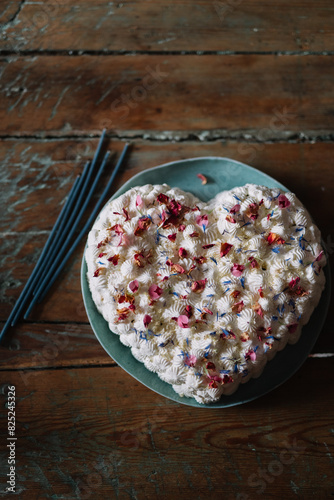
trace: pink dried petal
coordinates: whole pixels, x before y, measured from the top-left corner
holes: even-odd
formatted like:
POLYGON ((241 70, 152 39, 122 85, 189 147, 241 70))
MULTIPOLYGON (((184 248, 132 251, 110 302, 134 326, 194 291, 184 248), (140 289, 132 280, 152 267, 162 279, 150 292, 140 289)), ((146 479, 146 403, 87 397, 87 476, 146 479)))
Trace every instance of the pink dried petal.
POLYGON ((152 317, 148 314, 145 314, 144 318, 143 319, 144 326, 146 329, 152 320, 152 317))
POLYGON ((239 212, 240 210, 240 204, 237 204, 233 206, 230 211, 231 214, 235 214, 239 212))
POLYGON ((189 320, 187 316, 185 315, 180 315, 177 320, 178 324, 181 328, 188 328, 189 320))
POLYGON ((281 194, 278 198, 278 202, 279 208, 284 209, 284 208, 288 208, 291 204, 288 198, 283 194, 281 194))
POLYGON ((133 280, 133 281, 129 283, 129 289, 134 293, 138 290, 139 286, 139 282, 137 280, 133 280))
POLYGON ((245 355, 245 359, 248 360, 255 361, 256 359, 256 354, 254 350, 251 349, 247 351, 245 355))
POLYGON ((196 223, 200 226, 204 226, 206 228, 208 225, 209 224, 208 217, 207 215, 200 215, 196 217, 196 223))
POLYGON ((143 201, 140 195, 138 194, 136 198, 136 207, 137 207, 141 208, 143 205, 143 201))
POLYGON ((149 288, 148 292, 151 299, 154 300, 155 300, 159 299, 163 292, 163 289, 158 286, 159 285, 153 284, 149 287, 149 288))
POLYGON ((234 263, 231 269, 232 276, 233 274, 236 277, 240 277, 242 274, 246 266, 239 264, 234 263))
POLYGON ((184 363, 188 366, 191 367, 195 366, 197 359, 195 355, 188 355, 190 356, 186 356, 184 363))

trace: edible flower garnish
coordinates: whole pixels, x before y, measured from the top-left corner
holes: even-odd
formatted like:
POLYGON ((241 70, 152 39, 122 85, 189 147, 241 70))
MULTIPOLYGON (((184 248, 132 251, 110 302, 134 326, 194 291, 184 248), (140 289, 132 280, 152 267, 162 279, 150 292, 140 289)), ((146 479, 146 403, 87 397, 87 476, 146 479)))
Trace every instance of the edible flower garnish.
POLYGON ((152 222, 152 220, 148 217, 143 217, 139 219, 138 224, 134 232, 134 235, 137 236, 141 236, 148 228, 152 222))
POLYGON ((208 184, 207 183, 207 179, 203 174, 199 173, 198 175, 197 173, 197 177, 202 181, 202 185, 208 184))
POLYGON ((229 222, 234 224, 235 222, 236 224, 236 220, 228 214, 226 217, 226 220, 229 222))
POLYGON ((107 260, 113 264, 115 267, 118 264, 119 258, 120 257, 119 254, 117 254, 107 259, 107 260))
POLYGON ((278 234, 270 232, 266 238, 267 241, 270 246, 272 243, 283 244, 285 243, 285 240, 278 235, 278 234))
POLYGON ((283 194, 281 194, 278 198, 278 202, 279 208, 284 209, 284 208, 288 208, 290 205, 291 204, 288 198, 283 194))
POLYGON ((209 222, 208 220, 208 216, 206 214, 204 215, 200 215, 196 217, 196 223, 200 226, 204 227, 204 229, 208 226, 209 222))
POLYGON ((129 289, 134 293, 138 290, 139 286, 139 282, 137 280, 133 280, 133 281, 129 283, 129 289))
POLYGON ((205 279, 201 280, 194 281, 191 286, 191 290, 196 293, 199 293, 203 291, 205 287, 207 281, 206 277, 205 279))
POLYGON ((250 203, 245 212, 245 215, 249 218, 254 221, 255 220, 258 218, 258 214, 259 206, 257 203, 250 203))
POLYGON ((182 247, 180 247, 179 252, 178 250, 179 256, 180 258, 184 258, 187 257, 188 253, 187 250, 186 250, 182 247))
POLYGON ((252 307, 255 312, 256 313, 261 317, 263 318, 264 313, 262 308, 260 304, 258 302, 254 304, 253 307, 252 307))
POLYGON ((235 214, 239 212, 240 210, 240 204, 236 204, 230 209, 230 213, 233 214, 235 214))
POLYGON ((185 315, 180 315, 177 319, 177 321, 178 325, 182 328, 188 328, 189 326, 189 318, 185 315))
POLYGON ((232 312, 235 313, 240 313, 242 310, 244 306, 244 305, 243 301, 239 301, 239 302, 233 305, 232 308, 232 312))
POLYGON ((152 318, 149 314, 145 314, 143 320, 144 326, 146 329, 152 320, 152 318))
POLYGON ((240 277, 242 274, 245 268, 245 265, 234 263, 231 269, 232 276, 233 274, 236 277, 240 277))
POLYGON ((226 243, 221 243, 220 252, 220 256, 222 257, 228 254, 231 249, 233 246, 232 244, 226 243))
POLYGON ((156 300, 159 299, 163 292, 163 289, 158 286, 159 285, 153 284, 149 287, 148 291, 149 295, 152 300, 156 300))

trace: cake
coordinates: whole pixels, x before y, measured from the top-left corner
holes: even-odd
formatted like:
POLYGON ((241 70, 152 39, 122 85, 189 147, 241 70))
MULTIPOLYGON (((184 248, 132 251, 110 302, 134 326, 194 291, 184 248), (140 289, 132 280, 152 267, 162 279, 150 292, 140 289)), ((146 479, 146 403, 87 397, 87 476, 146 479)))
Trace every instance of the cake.
POLYGON ((326 260, 321 245, 320 233, 306 209, 293 193, 250 184, 220 193, 206 204, 190 193, 164 184, 135 187, 105 205, 89 234, 85 256, 88 268, 87 277, 94 304, 110 326, 110 335, 118 334, 121 342, 130 348, 134 357, 171 386, 179 395, 194 398, 200 403, 210 403, 230 394, 252 377, 260 376, 266 363, 289 343, 297 343, 302 330, 319 301, 325 282, 323 270, 326 260))

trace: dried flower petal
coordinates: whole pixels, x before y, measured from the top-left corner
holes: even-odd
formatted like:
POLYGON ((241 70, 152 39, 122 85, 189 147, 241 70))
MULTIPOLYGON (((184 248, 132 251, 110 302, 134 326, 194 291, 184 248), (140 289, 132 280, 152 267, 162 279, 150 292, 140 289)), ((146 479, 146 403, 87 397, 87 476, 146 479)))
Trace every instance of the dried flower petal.
POLYGON ((169 201, 169 197, 166 194, 160 193, 157 197, 157 201, 162 204, 166 204, 166 206, 169 201))
POLYGON ((244 305, 243 301, 241 301, 237 303, 232 306, 232 312, 235 313, 240 313, 242 310, 244 306, 244 305))
POLYGON ((184 362, 187 366, 192 367, 196 365, 197 359, 195 355, 188 355, 187 357, 186 355, 184 362))
POLYGON ((202 185, 208 184, 207 183, 207 179, 203 174, 199 173, 198 175, 197 173, 197 177, 202 181, 202 185))
POLYGON ((296 286, 300 281, 300 277, 297 277, 293 279, 289 282, 289 287, 291 290, 295 288, 296 286))
POLYGON ((148 217, 143 217, 139 219, 137 227, 134 231, 134 235, 137 236, 141 236, 148 228, 152 222, 152 220, 148 217))
POLYGON ((205 215, 200 215, 196 217, 196 223, 200 226, 204 226, 205 229, 209 224, 208 217, 205 213, 205 215))
POLYGON ((278 234, 270 232, 266 238, 267 241, 270 246, 272 243, 283 244, 285 243, 285 239, 284 241, 278 234))
POLYGON ((187 305, 185 308, 185 312, 184 314, 189 318, 191 318, 193 314, 193 307, 191 305, 187 305))
POLYGON ((242 274, 245 268, 245 266, 241 264, 238 264, 234 263, 231 269, 232 276, 233 274, 236 277, 240 277, 242 274))
POLYGON ((107 259, 107 260, 113 264, 115 267, 118 264, 119 258, 120 257, 119 254, 117 254, 107 259))
POLYGON ((231 249, 233 246, 232 244, 226 243, 221 243, 220 252, 220 256, 223 257, 228 254, 231 249))
POLYGON ((248 360, 255 361, 256 359, 256 354, 254 350, 251 349, 247 351, 245 355, 245 359, 248 360))
POLYGON ((152 320, 152 318, 149 314, 145 314, 143 320, 144 326, 146 329, 152 320))
POLYGON ((206 257, 202 256, 198 256, 200 257, 193 257, 193 260, 199 265, 200 265, 206 262, 207 261, 206 257))
POLYGON ((291 204, 288 198, 283 194, 281 194, 278 198, 278 202, 279 208, 284 209, 284 208, 288 208, 290 205, 291 204))
POLYGON ((231 214, 235 214, 239 212, 240 210, 240 204, 236 204, 231 208, 230 212, 231 214))
POLYGON ((188 328, 189 322, 189 320, 187 316, 185 315, 180 315, 177 320, 178 325, 182 328, 188 328))
POLYGON ((236 220, 228 214, 226 217, 226 220, 229 222, 234 224, 235 222, 236 224, 236 220))
POLYGON ((177 234, 175 233, 168 235, 167 237, 170 241, 175 242, 177 234))
POLYGON ((180 258, 184 258, 187 257, 188 253, 187 250, 186 250, 182 247, 180 247, 179 252, 178 250, 179 256, 180 258))
POLYGON ((149 287, 149 288, 148 292, 151 299, 154 300, 159 299, 163 292, 163 289, 158 286, 159 285, 153 284, 149 287))
POLYGON ((192 283, 191 290, 196 293, 199 293, 203 291, 205 287, 207 280, 206 278, 202 280, 195 281, 192 283))
POLYGON ((129 289, 134 293, 138 290, 139 286, 139 282, 137 280, 133 280, 133 281, 129 283, 129 289))
POLYGON ((256 220, 258 218, 258 214, 259 206, 257 203, 251 203, 247 208, 245 212, 245 215, 252 220, 256 220))
POLYGON ((253 307, 252 307, 255 312, 256 313, 261 317, 263 318, 264 313, 262 308, 260 304, 258 302, 254 304, 253 307))
POLYGON ((293 333, 297 330, 298 326, 298 323, 295 323, 291 324, 287 326, 289 333, 293 333))
POLYGON ((140 195, 138 194, 136 198, 136 207, 140 207, 139 208, 143 207, 143 201, 140 195))

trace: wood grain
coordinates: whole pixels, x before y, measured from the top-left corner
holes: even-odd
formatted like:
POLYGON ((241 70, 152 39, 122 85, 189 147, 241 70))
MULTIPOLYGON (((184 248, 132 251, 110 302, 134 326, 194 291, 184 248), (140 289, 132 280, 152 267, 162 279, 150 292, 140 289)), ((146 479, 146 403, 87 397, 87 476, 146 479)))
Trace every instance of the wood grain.
MULTIPOLYGON (((3 384, 16 384, 19 445, 17 489, 22 499, 40 498, 40 492, 43 487, 43 498, 71 498, 168 499, 172 498, 197 499, 246 498, 251 500, 261 495, 265 498, 294 498, 313 499, 315 491, 318 499, 328 499, 333 492, 332 469, 334 439, 332 415, 334 407, 334 393, 325 389, 334 383, 331 360, 309 360, 299 372, 286 384, 258 400, 242 406, 222 409, 207 409, 193 408, 174 403, 154 393, 136 381, 118 367, 107 367, 2 373, 3 384), (267 479, 260 478, 263 473, 267 479)), ((5 420, 5 407, 1 404, 1 422, 5 420)), ((1 402, 5 401, 6 388, 4 386, 1 402)))
POLYGON ((301 133, 314 137, 318 135, 331 135, 334 127, 333 91, 331 83, 334 77, 333 56, 282 57, 253 55, 249 56, 182 56, 162 55, 156 56, 138 55, 134 56, 82 56, 71 58, 64 56, 46 57, 42 56, 0 58, 1 83, 0 87, 3 97, 0 102, 0 134, 5 136, 87 134, 98 133, 106 126, 114 135, 162 138, 190 138, 195 134, 203 140, 213 137, 253 136, 261 140, 294 137, 301 133))
POLYGON ((122 3, 84 0, 78 3, 73 0, 54 0, 48 3, 11 1, 6 0, 4 11, 0 19, 5 23, 0 48, 6 50, 48 50, 131 51, 135 50, 148 51, 272 51, 323 51, 334 50, 334 30, 332 4, 330 0, 288 2, 288 0, 278 0, 274 3, 269 3, 264 9, 262 0, 230 0, 225 2, 215 1, 211 2, 184 0, 175 0, 169 3, 165 0, 140 2, 131 0, 124 0, 122 3))
MULTIPOLYGON (((2 203, 6 208, 3 213, 3 225, 0 246, 1 299, 0 320, 5 321, 30 274, 57 216, 62 201, 82 164, 92 156, 98 140, 53 140, 41 141, 24 140, 14 141, 0 141, 0 161, 2 176, 2 203), (40 209, 47 206, 47 210, 40 209)), ((333 237, 331 231, 333 216, 333 207, 331 200, 333 189, 332 161, 334 145, 325 143, 311 144, 206 143, 175 143, 135 143, 129 155, 124 172, 118 177, 115 189, 136 173, 158 164, 182 158, 211 155, 230 157, 251 164, 262 171, 275 177, 298 195, 308 208, 322 232, 331 260, 333 253, 333 237)), ((66 322, 87 323, 87 318, 82 306, 80 283, 80 272, 81 258, 84 247, 84 240, 46 298, 33 312, 31 319, 46 322, 66 322)), ((332 323, 329 317, 313 352, 334 352, 332 323)), ((113 140, 108 147, 119 155, 123 143, 113 140)), ((21 339, 21 329, 15 331, 14 339, 25 345, 26 329, 21 339)), ((90 345, 82 358, 88 361, 90 345)), ((81 351, 73 358, 78 362, 82 356, 81 351)), ((66 324, 58 330, 66 332, 66 324)), ((39 333, 43 326, 36 326, 39 333)), ((57 362, 63 361, 61 356, 57 362)))

